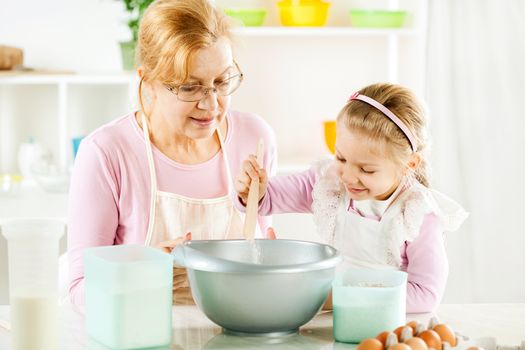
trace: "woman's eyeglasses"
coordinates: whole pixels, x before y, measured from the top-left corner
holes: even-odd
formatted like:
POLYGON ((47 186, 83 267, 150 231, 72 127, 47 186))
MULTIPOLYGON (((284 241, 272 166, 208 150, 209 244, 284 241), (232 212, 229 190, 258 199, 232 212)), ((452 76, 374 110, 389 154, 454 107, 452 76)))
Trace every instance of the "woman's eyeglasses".
POLYGON ((237 63, 234 61, 237 72, 233 75, 211 87, 195 84, 166 85, 166 88, 177 96, 179 100, 187 102, 193 102, 200 101, 212 91, 220 96, 228 96, 238 89, 243 79, 243 75, 237 63))

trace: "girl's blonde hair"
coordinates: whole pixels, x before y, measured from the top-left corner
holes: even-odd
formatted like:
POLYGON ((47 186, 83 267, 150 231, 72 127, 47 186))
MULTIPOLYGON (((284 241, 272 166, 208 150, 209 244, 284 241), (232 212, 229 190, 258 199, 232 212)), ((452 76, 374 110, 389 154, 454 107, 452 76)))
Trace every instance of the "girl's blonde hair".
MULTIPOLYGON (((350 100, 343 108, 337 117, 338 121, 342 121, 349 130, 356 131, 368 137, 370 141, 379 146, 384 155, 388 156, 399 166, 404 167, 412 154, 412 150, 408 138, 397 125, 379 110, 365 102, 358 100, 350 100)), ((414 175, 417 180, 426 187, 430 187, 429 167, 424 156, 427 145, 426 125, 427 121, 426 112, 424 107, 410 90, 401 86, 387 83, 378 83, 365 87, 357 92, 362 95, 372 98, 393 112, 410 130, 416 139, 417 148, 415 151, 421 154, 421 163, 415 170, 414 175)))
POLYGON ((224 37, 232 41, 231 27, 229 19, 206 0, 156 0, 146 10, 140 24, 136 53, 137 64, 143 66, 143 76, 139 85, 139 99, 143 111, 142 94, 141 89, 143 81, 156 81, 169 85, 181 84, 187 80, 190 74, 190 63, 192 59, 199 50, 210 46, 220 38, 224 37))

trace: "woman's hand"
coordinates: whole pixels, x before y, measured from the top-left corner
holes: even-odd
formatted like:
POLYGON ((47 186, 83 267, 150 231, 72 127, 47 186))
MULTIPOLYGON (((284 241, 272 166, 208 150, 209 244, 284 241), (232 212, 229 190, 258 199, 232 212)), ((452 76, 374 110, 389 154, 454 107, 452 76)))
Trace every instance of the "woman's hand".
POLYGON ((176 246, 192 239, 191 232, 188 232, 184 237, 180 237, 174 240, 164 241, 157 243, 154 247, 161 250, 166 253, 170 254, 171 252, 176 246))
POLYGON ((332 292, 331 290, 325 301, 322 308, 324 310, 331 310, 333 309, 332 298, 332 292))
POLYGON ((183 268, 173 267, 173 290, 176 290, 181 288, 185 288, 189 287, 189 285, 186 268, 183 268))
POLYGON ((268 183, 268 177, 266 172, 264 168, 259 168, 256 159, 255 155, 250 155, 249 158, 242 163, 241 172, 237 177, 235 183, 235 188, 242 203, 246 206, 250 185, 253 179, 259 179, 259 196, 258 200, 260 201, 265 195, 268 183))
MULTIPOLYGON (((184 288, 189 286, 186 269, 185 268, 173 267, 173 290, 178 290, 176 289, 184 288)), ((154 247, 163 251, 169 254, 176 246, 192 239, 191 233, 187 233, 184 237, 180 237, 174 240, 164 241, 157 243, 154 247)))

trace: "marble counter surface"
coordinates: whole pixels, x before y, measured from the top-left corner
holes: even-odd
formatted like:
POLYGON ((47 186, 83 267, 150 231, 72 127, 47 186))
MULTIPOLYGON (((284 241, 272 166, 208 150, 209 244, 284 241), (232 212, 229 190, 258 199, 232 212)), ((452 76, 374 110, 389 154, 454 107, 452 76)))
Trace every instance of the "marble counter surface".
MULTIPOLYGON (((219 349, 278 349, 282 350, 293 349, 329 350, 334 349, 354 349, 355 345, 334 342, 332 334, 332 312, 323 312, 319 314, 310 322, 301 328, 300 332, 294 335, 276 338, 254 337, 241 337, 222 333, 221 328, 214 324, 195 306, 173 306, 173 341, 171 347, 162 348, 162 350, 219 349)), ((498 345, 503 345, 515 350, 525 350, 525 322, 525 304, 442 304, 437 312, 438 318, 463 334, 472 338, 493 337, 498 345)), ((104 350, 107 349, 86 336, 84 328, 84 316, 71 308, 65 306, 60 308, 60 350, 104 350)), ((0 326, 0 349, 10 349, 10 332, 0 326)), ((409 321, 414 319, 426 324, 433 314, 411 314, 406 316, 409 321)), ((0 306, 0 320, 9 320, 9 306, 0 306)))

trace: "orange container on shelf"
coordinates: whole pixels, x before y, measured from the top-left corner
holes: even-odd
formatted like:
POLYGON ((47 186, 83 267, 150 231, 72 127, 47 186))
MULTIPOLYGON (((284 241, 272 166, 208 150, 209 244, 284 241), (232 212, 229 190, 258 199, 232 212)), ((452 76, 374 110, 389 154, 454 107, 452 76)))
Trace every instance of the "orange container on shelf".
POLYGON ((323 122, 325 142, 328 148, 333 155, 335 152, 336 130, 336 121, 334 120, 328 120, 323 122))
POLYGON ((330 3, 319 0, 285 0, 278 3, 278 6, 280 10, 280 16, 282 25, 287 26, 324 26, 327 20, 330 3))

